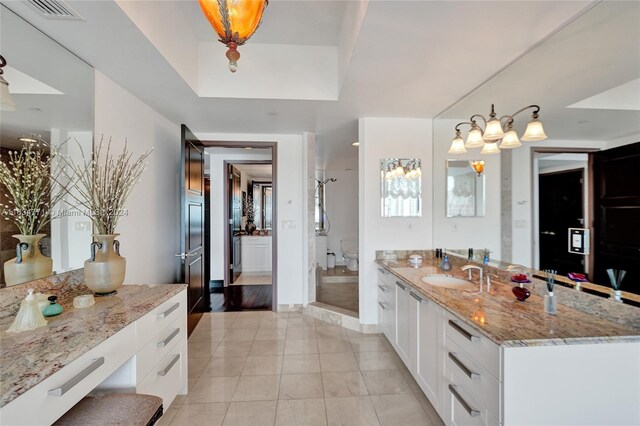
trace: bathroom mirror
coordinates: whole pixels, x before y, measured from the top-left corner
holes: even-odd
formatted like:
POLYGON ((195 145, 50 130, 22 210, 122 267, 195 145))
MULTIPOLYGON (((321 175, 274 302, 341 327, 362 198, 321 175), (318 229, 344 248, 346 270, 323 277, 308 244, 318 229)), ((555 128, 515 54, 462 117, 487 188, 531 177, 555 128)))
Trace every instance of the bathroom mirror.
POLYGON ((469 161, 457 160, 447 160, 446 201, 446 217, 479 217, 484 216, 485 210, 485 183, 483 170, 484 164, 484 160, 473 160, 469 161), (481 171, 478 173, 474 167, 481 171))
POLYGON ((380 163, 381 197, 381 213, 382 217, 420 217, 422 212, 421 188, 422 184, 422 178, 421 163, 420 159, 382 159, 380 163))
MULTIPOLYGON (((94 72, 93 68, 18 16, 4 5, 0 5, 0 25, 1 53, 7 62, 3 76, 9 84, 9 92, 16 106, 14 111, 0 110, 0 159, 4 162, 8 160, 9 151, 19 151, 29 139, 40 139, 53 146, 61 146, 64 153, 77 160, 81 158, 80 147, 86 157, 92 154, 94 123, 94 72)), ((52 271, 59 272, 80 268, 89 256, 92 226, 88 216, 67 206, 58 205, 53 207, 60 214, 41 232, 47 235, 41 242, 42 252, 53 259, 52 271)), ((21 234, 12 222, 3 220, 0 238, 0 269, 0 288, 5 286, 4 262, 16 257, 17 240, 12 235, 21 234)), ((0 202, 6 204, 4 185, 0 187, 3 198, 0 202)))
MULTIPOLYGON (((450 217, 445 205, 435 210, 436 221, 441 220, 434 231, 435 247, 473 247, 490 249, 491 258, 537 270, 552 269, 586 274, 589 281, 610 287, 607 268, 627 270, 621 290, 640 294, 640 243, 636 233, 638 213, 637 171, 640 167, 640 158, 637 154, 640 138, 640 55, 627 53, 640 51, 640 28, 637 24, 640 8, 639 2, 601 2, 593 5, 576 19, 535 47, 438 116, 434 122, 434 168, 450 160, 484 159, 487 163, 485 170, 485 216, 467 219, 450 217), (467 148, 466 154, 448 154, 458 123, 465 122, 474 114, 488 114, 493 103, 499 116, 509 114, 526 105, 537 104, 541 107, 540 116, 549 139, 541 141, 521 141, 522 145, 493 155, 480 155, 480 148, 467 148), (590 231, 590 253, 583 255, 568 252, 568 228, 582 228, 590 231), (560 187, 578 188, 574 196, 558 195, 560 187), (572 222, 556 225, 575 208, 579 212, 568 219, 572 222), (563 174, 568 178, 558 183, 563 174), (609 172, 608 181, 602 178, 609 172), (555 205, 547 206, 555 198, 555 205)), ((518 135, 523 135, 527 118, 514 126, 518 135)), ((464 139, 470 127, 462 127, 464 139)), ((441 186, 435 181, 436 192, 441 186)), ((436 170, 434 179, 440 178, 436 170)))

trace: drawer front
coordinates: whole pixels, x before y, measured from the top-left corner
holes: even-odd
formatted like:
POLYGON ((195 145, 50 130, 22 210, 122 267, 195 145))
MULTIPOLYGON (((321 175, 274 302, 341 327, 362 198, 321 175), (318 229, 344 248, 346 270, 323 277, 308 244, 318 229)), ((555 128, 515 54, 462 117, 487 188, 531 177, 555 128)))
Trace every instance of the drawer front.
POLYGON ((446 328, 445 335, 453 341, 468 354, 471 358, 475 360, 492 375, 499 380, 501 379, 501 354, 500 347, 480 333, 456 318, 451 314, 447 312, 446 321, 446 328))
POLYGON ((161 359, 165 357, 176 345, 180 341, 187 338, 187 318, 184 316, 177 319, 163 330, 155 337, 146 344, 136 355, 136 382, 139 383, 148 375, 155 365, 159 363, 161 359))
POLYGON ((382 267, 378 266, 378 283, 385 282, 383 283, 391 289, 392 289, 395 284, 395 276, 390 272, 382 267))
POLYGON ((80 357, 8 404, 0 410, 0 417, 3 425, 34 425, 51 424, 59 418, 134 355, 133 342, 135 338, 135 326, 131 324, 80 357))
POLYGON ((500 424, 477 399, 463 386, 456 382, 455 378, 452 380, 447 380, 445 388, 445 408, 444 413, 446 413, 444 420, 447 426, 497 426, 500 424))
POLYGON ((186 318, 187 314, 187 294, 186 289, 163 303, 141 318, 136 323, 136 352, 140 351, 143 347, 155 337, 163 330, 179 318, 186 318))
POLYGON ((176 396, 182 389, 186 382, 187 372, 187 339, 181 339, 151 371, 143 381, 136 387, 136 393, 154 395, 163 398, 163 406, 166 411, 176 396))
POLYGON ((455 380, 471 392, 472 396, 483 404, 495 418, 500 419, 500 382, 475 361, 454 342, 450 339, 446 337, 445 350, 445 362, 447 370, 450 371, 455 380))

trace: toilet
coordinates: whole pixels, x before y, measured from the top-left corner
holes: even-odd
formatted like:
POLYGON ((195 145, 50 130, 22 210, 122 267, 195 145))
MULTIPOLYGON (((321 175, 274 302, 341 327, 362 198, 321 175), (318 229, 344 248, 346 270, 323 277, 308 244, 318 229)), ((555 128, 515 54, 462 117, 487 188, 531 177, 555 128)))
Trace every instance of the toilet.
POLYGON ((343 254, 343 257, 346 262, 346 266, 348 270, 353 271, 358 271, 358 238, 346 238, 341 241, 341 250, 343 254))

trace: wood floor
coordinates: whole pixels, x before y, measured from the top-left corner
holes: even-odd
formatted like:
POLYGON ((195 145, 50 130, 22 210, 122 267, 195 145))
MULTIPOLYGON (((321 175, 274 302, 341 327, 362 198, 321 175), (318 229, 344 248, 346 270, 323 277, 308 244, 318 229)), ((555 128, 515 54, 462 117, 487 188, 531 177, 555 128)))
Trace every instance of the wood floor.
POLYGON ((272 310, 272 285, 233 285, 222 289, 222 292, 211 294, 211 310, 214 312, 221 312, 251 310, 272 310))

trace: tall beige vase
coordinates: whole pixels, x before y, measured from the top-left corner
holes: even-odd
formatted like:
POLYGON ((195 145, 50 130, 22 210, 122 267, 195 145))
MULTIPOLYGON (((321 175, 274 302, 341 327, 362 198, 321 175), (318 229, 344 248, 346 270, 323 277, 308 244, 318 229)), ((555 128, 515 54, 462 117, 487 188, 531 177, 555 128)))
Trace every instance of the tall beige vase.
POLYGON ((119 243, 115 238, 120 234, 103 235, 93 234, 94 241, 91 246, 91 258, 85 261, 84 268, 85 285, 91 290, 98 295, 106 295, 114 293, 124 282, 126 266, 126 259, 119 254, 119 243))
POLYGON ((16 247, 16 258, 10 259, 4 263, 4 269, 6 285, 9 286, 31 281, 36 279, 51 276, 53 269, 53 263, 52 259, 42 254, 39 245, 39 241, 47 234, 25 235, 20 234, 12 236, 20 241, 16 247))

